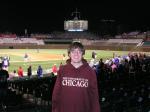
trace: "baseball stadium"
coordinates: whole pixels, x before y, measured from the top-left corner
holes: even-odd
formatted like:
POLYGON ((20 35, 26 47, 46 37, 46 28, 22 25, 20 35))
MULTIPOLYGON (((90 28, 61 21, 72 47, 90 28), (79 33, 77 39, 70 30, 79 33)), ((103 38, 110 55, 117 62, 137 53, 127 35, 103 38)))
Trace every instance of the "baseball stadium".
POLYGON ((67 59, 69 58, 67 49, 70 44, 75 41, 80 42, 84 45, 86 49, 84 57, 92 68, 96 71, 96 76, 97 74, 99 92, 100 96, 99 100, 101 109, 101 112, 150 112, 150 86, 149 82, 150 78, 150 31, 142 32, 138 31, 128 32, 124 32, 119 34, 113 35, 106 34, 100 35, 94 32, 90 32, 88 29, 88 20, 80 20, 77 16, 72 20, 68 20, 64 21, 64 31, 55 31, 48 34, 44 34, 34 33, 28 34, 25 28, 25 35, 21 36, 13 33, 0 33, 0 59, 2 66, 9 73, 7 93, 5 106, 2 101, 2 106, 1 111, 8 112, 51 112, 52 100, 52 93, 56 78, 57 78, 57 72, 61 64, 65 64, 67 59), (117 69, 113 69, 111 64, 109 65, 110 61, 117 58, 121 60, 116 68, 117 69), (106 69, 102 73, 98 71, 102 70, 98 66, 102 58, 104 64, 110 66, 106 69), (130 60, 130 56, 132 56, 136 59, 135 64, 136 68, 132 69, 132 67, 129 62, 130 60), (43 71, 42 74, 38 75, 38 67, 41 66, 43 71), (22 69, 22 75, 19 75, 19 70, 20 66, 22 69), (55 64, 56 73, 54 73, 53 68, 55 64), (126 62, 128 66, 125 70, 126 64, 126 62), (124 61, 128 58, 128 62, 124 61))

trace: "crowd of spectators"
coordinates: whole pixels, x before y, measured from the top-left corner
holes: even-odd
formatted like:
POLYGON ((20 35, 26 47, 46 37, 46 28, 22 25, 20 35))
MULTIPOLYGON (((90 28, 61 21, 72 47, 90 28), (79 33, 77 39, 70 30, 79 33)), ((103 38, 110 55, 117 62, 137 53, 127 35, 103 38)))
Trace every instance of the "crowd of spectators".
POLYGON ((96 70, 97 76, 102 77, 100 78, 105 78, 120 77, 124 77, 128 75, 131 76, 129 75, 136 74, 142 74, 144 72, 150 72, 150 57, 144 53, 131 53, 133 52, 127 54, 129 55, 126 56, 119 56, 115 54, 114 53, 114 57, 110 59, 106 59, 104 63, 103 59, 100 59, 98 63, 94 62, 92 67, 96 70))

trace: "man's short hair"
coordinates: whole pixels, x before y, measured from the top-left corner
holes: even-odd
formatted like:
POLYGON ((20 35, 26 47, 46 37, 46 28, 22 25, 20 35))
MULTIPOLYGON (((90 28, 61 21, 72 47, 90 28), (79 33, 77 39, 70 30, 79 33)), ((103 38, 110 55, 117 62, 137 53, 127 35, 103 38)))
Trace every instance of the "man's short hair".
POLYGON ((79 48, 84 56, 85 52, 85 50, 83 45, 81 44, 83 43, 78 42, 74 42, 71 44, 70 45, 68 49, 68 54, 70 54, 70 52, 74 49, 79 48))

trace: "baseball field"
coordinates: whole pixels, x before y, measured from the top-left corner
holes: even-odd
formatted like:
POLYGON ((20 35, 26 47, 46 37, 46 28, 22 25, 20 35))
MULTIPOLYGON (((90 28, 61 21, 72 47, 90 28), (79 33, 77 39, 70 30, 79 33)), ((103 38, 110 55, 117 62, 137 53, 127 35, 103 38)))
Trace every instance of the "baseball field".
MULTIPOLYGON (((31 65, 32 66, 32 70, 33 74, 36 74, 36 71, 39 65, 41 65, 45 73, 49 73, 51 69, 51 68, 55 63, 58 67, 62 61, 63 64, 65 64, 65 62, 68 57, 67 50, 65 49, 0 49, 0 57, 10 56, 10 65, 8 70, 10 73, 14 71, 14 70, 18 70, 19 66, 22 66, 25 74, 27 72, 27 68, 31 65), (28 59, 26 60, 24 59, 24 55, 26 54, 28 55, 28 59), (65 59, 64 57, 63 55, 65 55, 65 59)), ((97 58, 95 59, 100 60, 98 59, 103 58, 105 60, 107 58, 112 58, 114 52, 117 55, 127 55, 129 51, 118 51, 98 50, 86 50, 84 57, 88 61, 92 60, 91 59, 91 55, 93 51, 95 51, 97 54, 97 58)))

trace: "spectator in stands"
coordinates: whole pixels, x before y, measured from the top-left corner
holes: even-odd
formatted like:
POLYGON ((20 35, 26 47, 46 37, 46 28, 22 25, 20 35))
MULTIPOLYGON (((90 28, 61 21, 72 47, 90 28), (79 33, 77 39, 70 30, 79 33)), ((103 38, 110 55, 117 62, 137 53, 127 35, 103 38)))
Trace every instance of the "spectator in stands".
POLYGON ((30 65, 27 70, 27 75, 30 79, 32 75, 32 66, 30 65))
POLYGON ((55 75, 57 75, 57 70, 58 70, 56 65, 55 63, 52 67, 52 73, 55 75))
POLYGON ((41 66, 42 65, 39 65, 37 70, 37 74, 38 78, 44 77, 43 76, 43 70, 41 66))
POLYGON ((16 70, 14 70, 14 71, 9 73, 9 76, 8 80, 12 80, 13 78, 17 76, 16 70))
POLYGON ((84 53, 85 55, 85 50, 83 45, 82 44, 78 42, 75 42, 71 44, 68 50, 68 54, 69 58, 66 62, 66 65, 61 66, 58 72, 57 78, 55 84, 52 97, 52 112, 100 112, 99 97, 98 95, 97 80, 95 71, 91 68, 87 62, 83 57, 84 53))
POLYGON ((92 59, 94 59, 95 60, 97 56, 97 54, 94 50, 92 53, 92 59))
POLYGON ((22 78, 23 76, 23 70, 21 66, 19 66, 18 70, 18 74, 19 78, 22 78))
POLYGON ((9 58, 5 56, 2 61, 2 65, 3 69, 7 70, 8 71, 9 62, 9 58))
POLYGON ((104 74, 104 63, 102 58, 101 58, 98 63, 96 67, 96 73, 99 78, 101 77, 102 76, 99 76, 104 74))
POLYGON ((3 110, 6 109, 6 99, 5 101, 7 94, 7 89, 8 87, 7 80, 9 77, 8 71, 2 68, 2 64, 0 64, 0 105, 1 105, 3 110))
POLYGON ((16 70, 13 71, 14 76, 16 76, 16 70))
POLYGON ((63 55, 61 56, 63 56, 62 60, 66 60, 66 54, 64 52, 63 55))
POLYGON ((95 65, 94 67, 95 63, 95 60, 92 58, 89 63, 89 66, 94 69, 95 65))
POLYGON ((112 62, 111 68, 111 72, 114 73, 116 73, 117 67, 118 66, 114 63, 116 62, 112 62))

